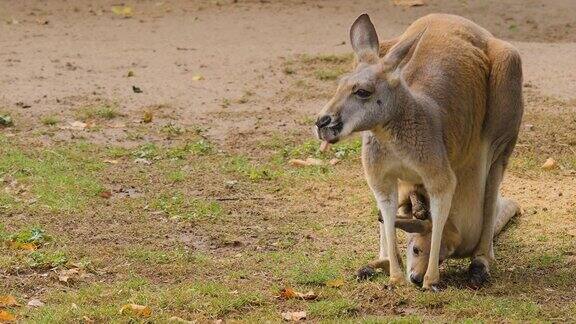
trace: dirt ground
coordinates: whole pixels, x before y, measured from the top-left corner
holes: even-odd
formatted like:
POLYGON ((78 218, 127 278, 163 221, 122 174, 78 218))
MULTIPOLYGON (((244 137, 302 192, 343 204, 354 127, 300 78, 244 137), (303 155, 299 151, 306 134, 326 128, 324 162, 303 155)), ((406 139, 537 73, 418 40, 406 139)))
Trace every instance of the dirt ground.
POLYGON ((421 7, 396 6, 389 0, 321 1, 138 1, 18 1, 0 1, 0 116, 10 116, 14 124, 0 129, 0 296, 13 295, 21 306, 0 304, 0 312, 8 312, 23 322, 163 322, 171 320, 281 321, 283 312, 306 311, 308 321, 390 322, 525 321, 576 322, 576 13, 576 1, 568 0, 429 0, 421 7), (311 132, 314 116, 335 89, 335 79, 351 65, 348 27, 361 12, 369 12, 381 39, 397 36, 415 19, 433 11, 465 15, 520 49, 523 61, 526 110, 520 138, 502 189, 505 195, 519 202, 524 211, 497 240, 492 282, 478 292, 465 288, 466 260, 451 261, 442 267, 442 277, 448 288, 438 293, 424 292, 412 286, 387 289, 385 275, 364 283, 354 280, 355 270, 377 255, 377 231, 375 207, 361 170, 357 137, 321 154, 311 132), (336 166, 295 168, 288 165, 289 158, 342 159, 336 166), (277 298, 282 288, 318 294, 315 300, 277 298), (133 303, 150 307, 151 314, 119 312, 123 305, 133 303), (540 167, 548 157, 556 160, 558 167, 548 172, 540 167), (40 300, 43 305, 27 305, 32 300, 40 300))

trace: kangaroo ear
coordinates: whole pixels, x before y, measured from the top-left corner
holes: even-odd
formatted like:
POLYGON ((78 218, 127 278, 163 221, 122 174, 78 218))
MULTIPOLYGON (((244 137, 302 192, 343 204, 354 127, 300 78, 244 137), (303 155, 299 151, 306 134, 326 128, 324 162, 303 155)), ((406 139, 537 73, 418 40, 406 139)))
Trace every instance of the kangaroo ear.
POLYGON ((377 34, 373 24, 367 14, 361 14, 352 25, 350 31, 350 39, 352 47, 360 61, 364 61, 368 59, 378 59, 379 43, 377 34))
POLYGON ((414 44, 418 42, 426 30, 426 28, 420 32, 409 37, 395 44, 387 53, 382 60, 386 70, 391 71, 397 69, 402 61, 406 56, 414 44))
POLYGON ((409 233, 416 233, 423 234, 428 233, 431 229, 431 225, 430 221, 426 220, 412 219, 397 219, 395 223, 395 227, 409 233))

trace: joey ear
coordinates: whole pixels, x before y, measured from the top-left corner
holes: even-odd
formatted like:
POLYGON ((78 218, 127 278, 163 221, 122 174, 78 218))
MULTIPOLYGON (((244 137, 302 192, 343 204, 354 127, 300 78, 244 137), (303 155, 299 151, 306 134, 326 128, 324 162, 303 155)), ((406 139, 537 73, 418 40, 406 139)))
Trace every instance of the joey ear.
POLYGON ((431 230, 431 225, 430 221, 426 220, 412 219, 397 219, 395 223, 395 227, 409 233, 414 233, 425 234, 431 230))
POLYGON ((420 32, 409 37, 395 44, 387 53, 382 60, 385 69, 389 71, 393 71, 397 69, 402 61, 406 56, 414 44, 418 43, 424 33, 427 30, 425 29, 420 32))
POLYGON ((367 14, 362 14, 355 20, 350 29, 350 40, 352 47, 360 61, 364 61, 368 59, 378 59, 379 43, 377 34, 373 24, 367 14))

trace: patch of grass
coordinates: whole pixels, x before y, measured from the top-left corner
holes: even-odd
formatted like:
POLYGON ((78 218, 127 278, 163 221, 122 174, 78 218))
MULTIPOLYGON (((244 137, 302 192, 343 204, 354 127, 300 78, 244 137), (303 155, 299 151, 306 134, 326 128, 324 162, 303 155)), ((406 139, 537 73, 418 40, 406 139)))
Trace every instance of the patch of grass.
POLYGON ((122 147, 110 147, 108 148, 107 149, 107 155, 112 158, 119 158, 129 156, 131 153, 129 149, 122 147))
POLYGON ((314 71, 314 73, 315 77, 320 80, 323 81, 335 80, 339 78, 340 76, 346 72, 346 70, 341 68, 319 68, 314 71))
POLYGON ((174 263, 178 262, 183 261, 193 260, 193 255, 187 251, 183 249, 179 248, 169 251, 156 250, 148 249, 141 247, 135 247, 127 251, 126 255, 128 258, 138 262, 149 264, 163 264, 174 263))
POLYGON ((231 172, 237 173, 241 175, 246 177, 252 181, 270 180, 276 178, 279 174, 279 173, 264 165, 258 165, 254 164, 248 160, 245 156, 237 156, 231 158, 227 160, 224 167, 226 171, 231 172))
POLYGON ((353 315, 357 310, 357 305, 353 302, 349 300, 342 298, 336 298, 338 299, 323 300, 315 302, 309 304, 308 311, 311 317, 330 318, 334 318, 345 317, 353 315))
POLYGON ((167 180, 174 183, 179 182, 183 182, 186 178, 186 174, 184 171, 180 170, 176 170, 176 171, 169 172, 167 175, 167 180))
POLYGON ((7 240, 19 243, 31 243, 37 246, 39 246, 51 240, 51 237, 47 235, 43 229, 39 226, 35 226, 27 229, 24 229, 16 233, 8 235, 5 231, 3 235, 1 230, 0 233, 0 237, 5 236, 5 240, 7 240))
POLYGON ((154 202, 154 208, 161 210, 171 218, 195 221, 213 219, 219 219, 224 213, 222 206, 216 201, 208 201, 203 199, 192 197, 186 197, 181 193, 177 193, 172 195, 163 195, 154 202))
POLYGON ((102 187, 96 179, 95 174, 103 168, 103 164, 93 158, 92 147, 84 143, 69 146, 53 150, 49 149, 40 150, 30 149, 21 149, 14 145, 4 143, 0 148, 0 174, 6 174, 10 175, 20 182, 38 201, 38 205, 53 210, 78 210, 101 192, 102 187))
POLYGON ((530 265, 536 268, 542 268, 542 269, 559 266, 563 264, 564 257, 561 253, 557 252, 544 252, 540 254, 533 256, 530 260, 530 265))
POLYGON ((44 269, 48 269, 58 267, 64 265, 68 262, 68 257, 65 252, 59 251, 34 251, 28 255, 28 259, 27 263, 31 268, 44 269))
POLYGON ((59 119, 57 116, 49 115, 48 116, 44 116, 41 120, 42 124, 46 125, 47 126, 53 126, 59 123, 59 119))
POLYGON ((471 317, 485 320, 490 319, 504 318, 515 321, 530 321, 536 319, 540 312, 540 308, 535 302, 522 300, 488 296, 476 296, 467 293, 468 296, 461 296, 464 298, 454 298, 446 305, 445 309, 458 317, 471 317))
POLYGON ((77 110, 77 116, 80 120, 84 121, 96 119, 104 119, 108 120, 113 119, 120 116, 115 105, 111 104, 106 104, 102 105, 97 105, 82 107, 77 110))
POLYGON ((165 124, 167 125, 162 126, 161 131, 163 133, 169 137, 175 137, 180 135, 184 133, 184 129, 179 126, 172 123, 165 124))
POLYGON ((146 143, 139 146, 133 151, 132 155, 137 158, 150 159, 157 157, 159 154, 159 150, 157 146, 153 143, 146 143))

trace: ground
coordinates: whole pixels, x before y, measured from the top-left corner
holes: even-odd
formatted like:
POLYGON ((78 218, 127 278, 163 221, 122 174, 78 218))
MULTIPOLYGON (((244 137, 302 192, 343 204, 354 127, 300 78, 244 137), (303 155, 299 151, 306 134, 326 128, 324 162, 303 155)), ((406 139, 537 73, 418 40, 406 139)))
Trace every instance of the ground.
POLYGON ((113 1, 8 1, 0 3, 0 115, 8 126, 0 128, 0 296, 13 296, 21 306, 0 306, 0 315, 6 311, 26 323, 165 321, 174 316, 187 320, 281 321, 283 312, 306 311, 308 321, 384 322, 389 321, 535 321, 576 322, 576 59, 576 2, 569 0, 543 1, 504 1, 428 0, 423 7, 394 6, 391 1, 130 1, 112 11, 113 1), (355 281, 355 271, 378 254, 376 211, 361 170, 358 138, 353 138, 321 154, 311 131, 314 117, 335 88, 336 77, 350 68, 351 56, 347 37, 349 24, 362 12, 369 12, 382 39, 400 34, 414 19, 430 12, 451 12, 471 18, 518 48, 523 58, 526 111, 519 140, 502 188, 505 195, 519 202, 524 210, 497 239, 491 284, 475 292, 466 287, 467 260, 450 261, 441 268, 446 289, 435 294, 410 286, 387 289, 385 274, 366 282, 355 281), (290 158, 342 159, 339 164, 298 168, 287 163, 290 158), (316 300, 278 298, 283 287, 317 294, 316 300), (119 310, 129 302, 149 307, 150 315, 119 310), (547 158, 554 158, 558 166, 550 171, 540 168, 547 158), (41 300, 43 307, 26 306, 30 300, 41 300))

